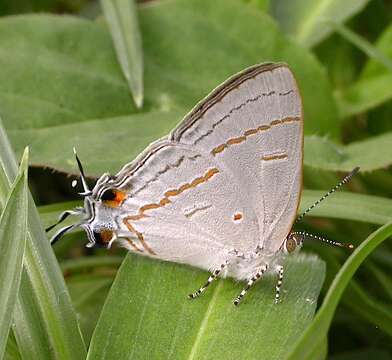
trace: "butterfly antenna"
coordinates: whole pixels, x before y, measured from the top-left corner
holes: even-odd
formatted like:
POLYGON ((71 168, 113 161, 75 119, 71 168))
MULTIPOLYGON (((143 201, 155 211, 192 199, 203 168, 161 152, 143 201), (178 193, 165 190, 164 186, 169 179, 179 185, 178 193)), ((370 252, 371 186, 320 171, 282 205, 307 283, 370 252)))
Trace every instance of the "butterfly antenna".
POLYGON ((82 165, 80 160, 77 154, 75 147, 73 149, 77 163, 79 169, 80 175, 81 180, 83 188, 83 192, 79 194, 85 196, 91 195, 92 192, 91 191, 88 187, 86 180, 86 179, 82 165))
POLYGON ((352 249, 354 248, 354 245, 350 243, 351 244, 346 244, 328 239, 326 238, 311 234, 306 232, 300 231, 295 231, 290 233, 293 235, 298 235, 302 237, 302 239, 310 238, 311 239, 320 241, 325 243, 329 245, 338 246, 336 247, 352 249))
POLYGON ((318 205, 342 186, 352 179, 351 178, 357 174, 360 168, 361 167, 356 167, 348 174, 336 185, 330 190, 322 197, 314 203, 306 210, 300 215, 296 218, 295 224, 301 221, 305 216, 308 213, 314 208, 318 205))

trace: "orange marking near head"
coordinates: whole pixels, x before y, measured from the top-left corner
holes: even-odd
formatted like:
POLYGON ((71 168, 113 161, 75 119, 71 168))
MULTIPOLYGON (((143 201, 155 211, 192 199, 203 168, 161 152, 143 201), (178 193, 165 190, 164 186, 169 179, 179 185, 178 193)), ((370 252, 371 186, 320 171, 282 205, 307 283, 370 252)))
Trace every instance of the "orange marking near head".
POLYGON ((114 208, 119 207, 125 199, 126 199, 127 195, 125 192, 118 190, 113 189, 113 190, 114 198, 110 200, 103 200, 103 203, 108 206, 114 208))
POLYGON ((113 231, 104 229, 105 230, 103 230, 99 232, 102 242, 106 244, 110 242, 112 240, 113 236, 113 231))

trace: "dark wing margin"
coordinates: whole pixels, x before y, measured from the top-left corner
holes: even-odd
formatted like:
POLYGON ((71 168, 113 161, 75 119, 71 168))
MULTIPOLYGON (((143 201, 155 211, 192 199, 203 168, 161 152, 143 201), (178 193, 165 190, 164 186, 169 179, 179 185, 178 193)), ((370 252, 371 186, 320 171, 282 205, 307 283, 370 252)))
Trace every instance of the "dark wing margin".
POLYGON ((172 141, 181 142, 181 138, 182 134, 196 122, 213 106, 220 101, 229 93, 247 80, 255 77, 261 73, 273 70, 282 67, 288 67, 286 63, 263 63, 261 64, 253 65, 238 73, 230 77, 211 92, 208 96, 203 99, 188 113, 174 130, 169 134, 168 138, 172 141))

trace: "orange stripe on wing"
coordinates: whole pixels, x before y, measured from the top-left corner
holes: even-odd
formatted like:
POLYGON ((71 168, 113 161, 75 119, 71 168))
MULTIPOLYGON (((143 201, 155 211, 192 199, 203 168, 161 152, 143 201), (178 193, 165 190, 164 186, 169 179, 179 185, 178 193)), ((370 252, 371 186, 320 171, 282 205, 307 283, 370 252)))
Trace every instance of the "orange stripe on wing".
POLYGON ((284 159, 288 158, 288 155, 285 153, 281 153, 283 154, 279 154, 263 155, 261 159, 265 161, 275 160, 284 159))
POLYGON ((271 121, 269 125, 262 125, 256 128, 249 129, 244 132, 242 136, 237 137, 229 139, 224 143, 217 146, 210 151, 213 156, 223 152, 227 148, 232 145, 240 144, 245 141, 250 137, 260 132, 268 130, 275 126, 282 125, 289 123, 301 121, 301 117, 287 117, 282 119, 275 119, 271 121))

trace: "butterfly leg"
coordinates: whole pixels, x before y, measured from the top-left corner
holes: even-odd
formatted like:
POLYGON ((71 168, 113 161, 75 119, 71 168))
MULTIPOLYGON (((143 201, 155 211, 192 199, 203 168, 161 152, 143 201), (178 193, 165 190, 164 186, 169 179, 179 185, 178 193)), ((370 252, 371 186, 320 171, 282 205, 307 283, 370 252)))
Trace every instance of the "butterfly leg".
POLYGON ((208 279, 206 283, 195 292, 188 295, 189 300, 190 299, 194 299, 200 296, 213 281, 216 280, 221 273, 227 266, 229 262, 229 260, 226 260, 220 267, 212 272, 208 279))
POLYGON ((244 254, 241 252, 235 249, 231 249, 228 253, 228 259, 218 268, 212 272, 208 279, 206 283, 195 292, 191 294, 187 295, 189 299, 194 299, 200 296, 213 281, 217 279, 222 272, 222 271, 226 269, 233 259, 239 258, 243 258, 244 254))
POLYGON ((283 280, 284 270, 283 266, 279 265, 278 265, 276 269, 278 276, 278 280, 276 285, 275 300, 275 304, 279 303, 280 299, 280 291, 283 280))
POLYGON ((262 276, 267 270, 269 265, 265 264, 254 274, 248 282, 247 285, 236 298, 233 302, 236 307, 240 303, 242 299, 249 290, 250 288, 254 286, 254 285, 262 276))

